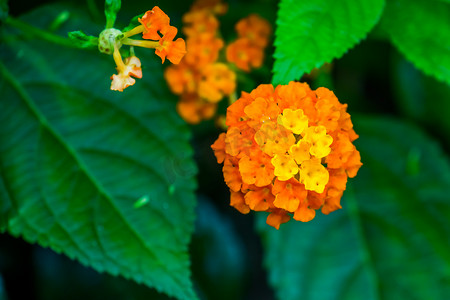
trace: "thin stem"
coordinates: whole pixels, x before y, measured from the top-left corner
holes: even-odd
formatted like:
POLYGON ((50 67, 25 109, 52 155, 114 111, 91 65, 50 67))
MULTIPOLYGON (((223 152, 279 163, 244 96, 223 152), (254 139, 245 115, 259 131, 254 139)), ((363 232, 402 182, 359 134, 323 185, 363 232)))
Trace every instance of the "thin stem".
POLYGON ((142 25, 140 25, 124 33, 123 34, 123 38, 127 38, 134 35, 141 33, 145 30, 145 27, 142 25))
POLYGON ((117 44, 114 44, 114 49, 113 56, 115 63, 116 63, 118 72, 121 73, 124 69, 125 71, 125 65, 120 54, 119 48, 118 48, 117 44))
POLYGON ((106 25, 105 24, 105 29, 113 28, 114 27, 115 19, 116 18, 107 18, 106 25))
POLYGON ((141 47, 154 49, 160 46, 159 42, 155 41, 151 41, 135 40, 126 38, 120 41, 124 45, 137 46, 141 47))
POLYGON ((30 34, 47 41, 60 45, 77 48, 71 40, 52 33, 46 31, 28 24, 17 19, 10 17, 6 17, 5 23, 23 31, 26 34, 30 34))

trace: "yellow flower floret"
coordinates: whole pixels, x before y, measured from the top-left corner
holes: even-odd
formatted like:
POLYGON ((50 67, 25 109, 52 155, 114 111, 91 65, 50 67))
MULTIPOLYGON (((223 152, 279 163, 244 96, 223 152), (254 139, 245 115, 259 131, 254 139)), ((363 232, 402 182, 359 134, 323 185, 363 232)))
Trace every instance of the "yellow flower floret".
POLYGON ((295 162, 289 155, 281 154, 282 155, 276 154, 271 160, 272 165, 275 167, 274 171, 274 175, 278 177, 279 180, 284 181, 288 180, 294 176, 296 174, 297 174, 299 169, 297 164, 295 162))
POLYGON ((289 154, 293 157, 297 164, 301 164, 303 161, 308 160, 311 158, 310 153, 311 144, 303 139, 299 141, 298 140, 297 144, 291 146, 289 150, 289 154))
POLYGON ((302 109, 298 109, 294 110, 287 108, 288 109, 284 109, 282 115, 278 116, 278 120, 277 120, 279 124, 290 130, 295 134, 301 134, 308 126, 308 119, 304 114, 303 110, 302 109))
POLYGON ((315 159, 312 159, 305 161, 301 164, 300 169, 300 182, 305 185, 305 189, 319 193, 323 193, 325 186, 329 180, 329 174, 326 168, 321 164, 319 160, 315 159))
POLYGON ((278 126, 273 122, 268 123, 264 123, 261 127, 255 134, 255 139, 256 143, 260 146, 262 151, 271 156, 278 154, 285 154, 287 148, 288 150, 290 146, 295 144, 295 139, 294 135, 282 126, 278 126))
POLYGON ((311 126, 305 130, 303 139, 311 144, 310 153, 318 158, 322 158, 330 154, 331 150, 330 146, 333 142, 333 138, 327 134, 326 128, 323 126, 311 126))

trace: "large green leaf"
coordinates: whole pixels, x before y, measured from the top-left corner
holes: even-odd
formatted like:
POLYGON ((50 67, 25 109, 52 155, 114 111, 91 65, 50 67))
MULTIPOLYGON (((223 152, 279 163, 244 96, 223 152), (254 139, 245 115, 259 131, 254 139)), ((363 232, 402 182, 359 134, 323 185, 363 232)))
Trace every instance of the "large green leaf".
POLYGON ((355 127, 360 136, 356 143, 364 164, 356 178, 351 180, 342 200, 343 209, 327 215, 320 215, 308 224, 292 221, 284 225, 277 231, 260 222, 266 250, 265 264, 269 270, 269 279, 279 299, 444 299, 450 295, 450 223, 450 203, 448 195, 450 188, 450 164, 437 144, 414 126, 394 120, 374 117, 355 118, 355 127))
MULTIPOLYGON (((196 168, 188 141, 190 135, 185 124, 176 114, 174 100, 164 82, 161 62, 149 51, 135 49, 143 64, 143 78, 122 93, 109 91, 110 77, 115 71, 112 57, 93 51, 78 50, 29 38, 11 29, 3 32, 0 54, 0 124, 0 210, 1 230, 51 248, 98 270, 121 275, 152 287, 180 299, 195 299, 190 280, 188 246, 193 228, 195 200, 194 196, 196 168)), ((100 28, 83 17, 84 13, 70 7, 54 6, 41 9, 25 16, 24 20, 45 24, 65 8, 71 11, 71 20, 61 28, 61 36, 70 30, 81 29, 99 33, 100 28)))
POLYGON ((273 70, 274 74, 273 84, 284 84, 292 80, 297 80, 305 73, 309 73, 312 69, 341 56, 349 49, 358 43, 361 39, 365 38, 367 34, 378 21, 384 6, 384 0, 372 0, 368 1, 346 0, 342 1, 320 0, 305 1, 295 0, 281 0, 278 13, 275 43, 276 49, 274 55, 275 61, 273 70))
POLYGON ((387 2, 385 13, 381 21, 382 27, 389 35, 395 46, 405 55, 407 59, 413 62, 415 66, 427 74, 434 76, 440 80, 450 84, 450 4, 439 1, 415 0, 393 0, 387 2))

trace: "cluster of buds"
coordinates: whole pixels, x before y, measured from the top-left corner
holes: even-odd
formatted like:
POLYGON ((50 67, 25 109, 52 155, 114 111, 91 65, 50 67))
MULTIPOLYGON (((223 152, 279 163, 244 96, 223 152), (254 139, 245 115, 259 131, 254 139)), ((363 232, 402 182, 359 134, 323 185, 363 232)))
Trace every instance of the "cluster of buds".
POLYGON ((129 31, 123 32, 114 28, 105 29, 99 36, 98 48, 100 52, 113 55, 117 68, 118 73, 111 76, 112 81, 111 86, 111 90, 123 91, 127 87, 136 83, 134 78, 142 78, 141 62, 134 54, 134 46, 155 49, 155 54, 161 57, 163 64, 166 58, 174 64, 178 64, 186 53, 186 46, 185 42, 182 38, 174 39, 178 31, 176 27, 170 25, 170 19, 159 7, 155 6, 152 10, 146 12, 143 17, 138 19, 140 24, 129 31), (119 49, 124 45, 130 45, 130 56, 123 60, 119 49), (143 40, 130 39, 130 37, 141 33, 143 40))
MULTIPOLYGON (((183 119, 192 124, 198 123, 203 120, 212 118, 217 110, 217 104, 225 97, 234 97, 237 77, 230 64, 225 61, 220 61, 220 52, 224 47, 224 42, 218 31, 219 27, 218 15, 226 14, 227 5, 217 0, 211 1, 196 1, 191 8, 183 17, 183 32, 185 33, 188 52, 180 64, 166 68, 164 76, 172 92, 180 96, 180 100, 177 105, 177 110, 183 119)), ((254 15, 239 22, 237 27, 240 35, 253 44, 267 45, 268 34, 265 35, 265 41, 261 41, 261 32, 257 30, 251 34, 248 32, 264 22, 260 18, 254 15)), ((241 59, 242 55, 247 57, 254 56, 252 48, 239 46, 234 50, 241 59)), ((263 51, 257 55, 261 58, 256 64, 253 60, 244 64, 258 67, 262 64, 263 51)), ((242 59, 231 61, 239 67, 243 66, 242 59)), ((270 26, 265 20, 264 23, 269 28, 261 31, 270 32, 270 26)), ((249 71, 248 67, 243 69, 249 71)))
POLYGON ((243 92, 241 98, 228 107, 226 119, 227 132, 221 134, 212 147, 215 153, 218 163, 224 163, 223 169, 224 179, 231 192, 230 204, 242 213, 247 213, 251 210, 269 212, 267 223, 276 228, 290 219, 292 213, 294 219, 305 222, 312 220, 315 216, 315 210, 321 208, 322 212, 327 214, 340 208, 340 199, 345 189, 348 177, 354 177, 361 165, 360 154, 352 143, 358 136, 354 131, 350 116, 346 111, 347 105, 341 104, 333 93, 324 87, 314 91, 305 83, 291 82, 287 85, 280 85, 275 88, 271 85, 261 85, 250 93, 243 92))

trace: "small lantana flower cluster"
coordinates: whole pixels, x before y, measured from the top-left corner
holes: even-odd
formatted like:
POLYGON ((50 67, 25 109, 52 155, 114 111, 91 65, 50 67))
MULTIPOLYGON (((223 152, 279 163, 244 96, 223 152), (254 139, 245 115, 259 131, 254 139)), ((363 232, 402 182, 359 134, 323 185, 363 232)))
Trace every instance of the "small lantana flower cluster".
POLYGON ((321 208, 324 215, 341 208, 340 199, 346 187, 347 177, 355 177, 361 165, 359 152, 352 143, 358 136, 354 131, 350 116, 346 111, 347 105, 339 102, 334 93, 323 87, 314 91, 305 83, 291 82, 287 85, 280 85, 275 88, 271 85, 261 85, 249 93, 243 92, 241 98, 228 107, 226 119, 227 132, 221 134, 212 146, 218 163, 224 163, 223 168, 224 179, 231 192, 230 205, 246 215, 251 210, 269 212, 267 223, 276 228, 290 219, 292 213, 294 219, 305 222, 312 220, 315 216, 315 210, 321 208))
MULTIPOLYGON (((237 76, 231 65, 224 61, 220 61, 220 52, 224 47, 224 42, 219 33, 219 22, 216 16, 225 14, 227 10, 227 5, 218 0, 203 1, 195 2, 188 13, 183 16, 183 31, 187 38, 187 46, 188 52, 180 64, 166 68, 164 76, 172 92, 180 96, 180 100, 177 105, 177 110, 182 118, 189 123, 194 124, 213 117, 217 109, 217 105, 224 97, 231 96, 235 93, 237 76)), ((239 55, 251 56, 252 52, 248 52, 249 48, 239 47, 239 55)), ((243 63, 237 60, 235 64, 239 67, 245 64, 247 72, 249 63, 243 63)), ((245 27, 242 34, 246 35, 245 31, 249 29, 245 22, 238 28, 245 27)), ((262 62, 262 58, 260 64, 250 63, 251 67, 260 67, 262 62)), ((259 56, 263 57, 263 49, 259 56)))
POLYGON ((155 49, 155 54, 161 58, 163 64, 166 58, 174 64, 178 64, 186 53, 186 43, 182 38, 174 39, 178 31, 176 27, 170 25, 170 19, 157 5, 151 10, 147 11, 142 17, 137 20, 141 24, 128 31, 124 32, 114 28, 110 28, 106 29, 100 34, 98 47, 100 52, 108 54, 112 53, 116 64, 118 73, 111 76, 112 81, 111 86, 111 90, 123 91, 127 87, 136 83, 134 78, 142 78, 141 62, 134 54, 133 46, 155 49), (119 49, 124 45, 131 45, 130 56, 123 60, 119 49), (143 40, 130 39, 129 37, 142 33, 143 40))
POLYGON ((264 51, 268 43, 269 38, 271 34, 271 25, 264 19, 255 14, 251 14, 237 23, 235 27, 238 35, 238 39, 228 45, 226 51, 226 56, 228 61, 235 64, 240 69, 244 71, 249 72, 251 68, 258 68, 262 65, 264 57, 264 51))

